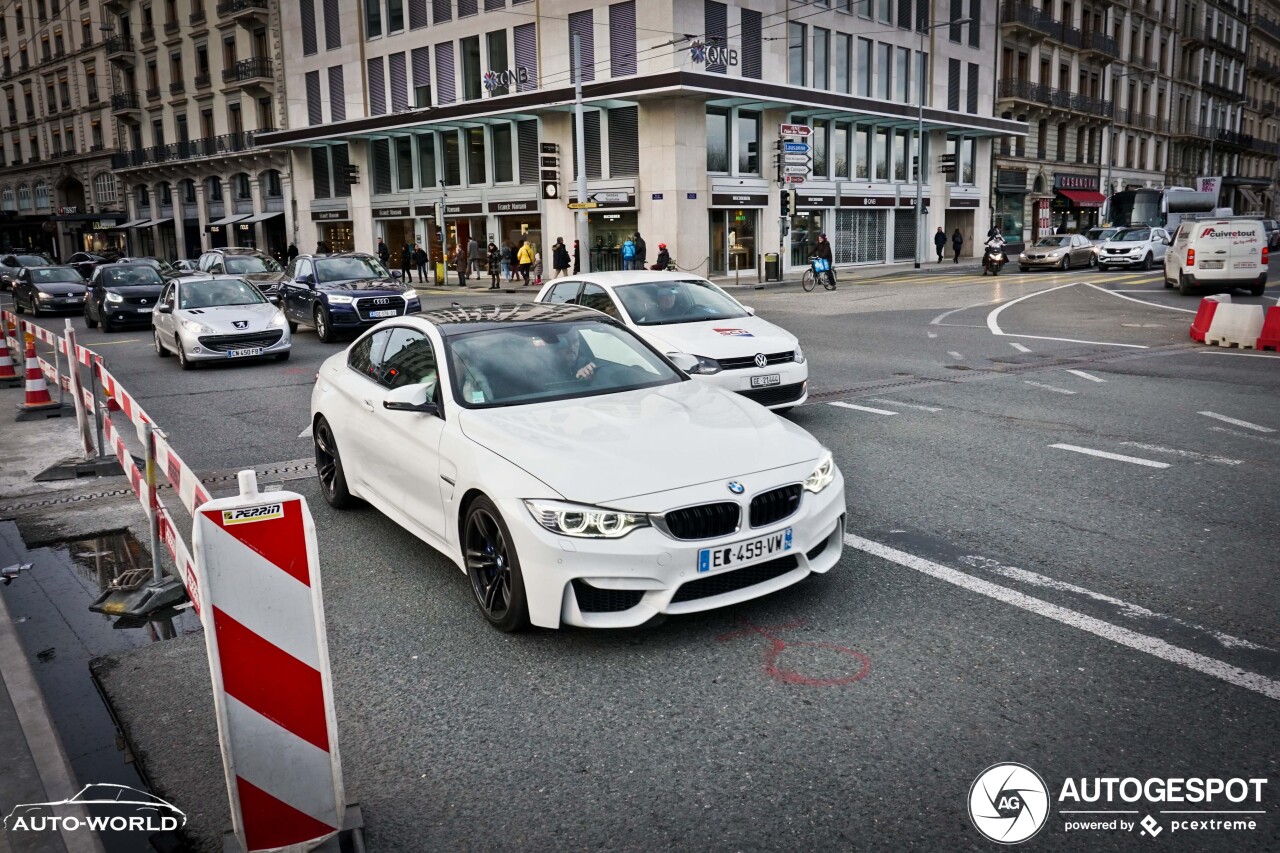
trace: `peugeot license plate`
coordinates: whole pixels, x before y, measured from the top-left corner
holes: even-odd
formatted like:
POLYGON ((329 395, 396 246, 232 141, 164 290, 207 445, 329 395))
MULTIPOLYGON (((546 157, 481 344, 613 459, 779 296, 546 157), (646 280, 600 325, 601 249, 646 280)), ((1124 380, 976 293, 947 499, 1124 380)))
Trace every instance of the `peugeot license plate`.
POLYGON ((699 550, 697 572, 703 573, 738 567, 773 558, 789 551, 792 547, 793 529, 789 528, 782 531, 753 539, 721 547, 703 549, 699 550))
POLYGON ((259 347, 251 348, 231 350, 227 352, 227 358, 248 357, 259 356, 263 354, 263 348, 259 347))
POLYGON ((370 316, 374 318, 379 318, 392 317, 397 315, 397 311, 393 310, 376 310, 370 312, 370 316))
POLYGON ((780 384, 780 374, 768 374, 770 375, 755 376, 750 378, 750 386, 754 388, 772 386, 780 384))

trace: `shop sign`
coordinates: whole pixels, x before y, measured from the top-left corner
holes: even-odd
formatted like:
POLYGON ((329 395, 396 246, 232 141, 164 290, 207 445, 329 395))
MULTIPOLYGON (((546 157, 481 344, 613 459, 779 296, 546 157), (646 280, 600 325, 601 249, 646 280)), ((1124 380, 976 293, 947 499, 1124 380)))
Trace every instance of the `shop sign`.
POLYGON ((836 206, 836 198, 834 194, 811 194, 797 193, 796 200, 796 208, 830 208, 836 206))
POLYGON ((350 219, 349 212, 345 209, 340 210, 315 210, 311 211, 311 217, 313 221, 342 221, 350 219))
POLYGON ((997 172, 997 189, 1005 191, 1018 191, 1025 192, 1027 187, 1027 174, 1026 170, 1000 169, 997 172))
POLYGON ((739 55, 737 50, 728 48, 722 45, 708 45, 700 39, 694 39, 690 46, 690 53, 693 62, 698 64, 717 65, 736 67, 739 62, 739 55))
POLYGON ((90 230, 95 231, 103 231, 117 228, 117 222, 112 220, 96 220, 90 223, 90 230))
MULTIPOLYGON (((917 202, 913 195, 911 196, 905 196, 899 199, 897 205, 900 207, 913 208, 917 202)), ((922 207, 929 207, 931 200, 929 196, 922 196, 921 203, 922 207)))
POLYGON ((867 207, 892 207, 896 206, 896 199, 891 196, 841 196, 840 201, 840 207, 852 207, 856 208, 867 207))
POLYGON ((729 193, 712 193, 711 207, 767 207, 769 200, 769 194, 729 193))
POLYGON ((980 207, 980 198, 951 198, 949 201, 949 207, 954 208, 976 208, 980 207))
POLYGON ((510 200, 508 201, 492 201, 488 203, 488 208, 490 213, 524 213, 529 212, 536 213, 539 209, 539 202, 536 200, 510 200))
POLYGON ((444 216, 459 216, 483 213, 483 205, 479 202, 464 203, 444 204, 444 216))
MULTIPOLYGON (((595 199, 596 208, 633 208, 636 204, 635 196, 631 191, 613 192, 597 192, 593 193, 589 191, 588 199, 595 199)), ((576 193, 568 199, 570 203, 577 203, 577 199, 576 193)))
POLYGON ((512 69, 494 70, 487 70, 481 78, 486 91, 492 92, 496 89, 504 87, 509 88, 519 85, 526 85, 529 81, 529 73, 527 68, 523 66, 518 66, 512 69))
POLYGON ((400 206, 396 207, 378 207, 373 209, 373 218, 407 218, 410 216, 409 207, 400 206))
POLYGON ((1069 190, 1098 191, 1099 179, 1097 175, 1085 175, 1065 173, 1056 173, 1054 177, 1053 190, 1069 190))
POLYGON ((60 207, 58 210, 58 215, 75 214, 79 214, 79 209, 75 206, 68 206, 64 207, 60 207))

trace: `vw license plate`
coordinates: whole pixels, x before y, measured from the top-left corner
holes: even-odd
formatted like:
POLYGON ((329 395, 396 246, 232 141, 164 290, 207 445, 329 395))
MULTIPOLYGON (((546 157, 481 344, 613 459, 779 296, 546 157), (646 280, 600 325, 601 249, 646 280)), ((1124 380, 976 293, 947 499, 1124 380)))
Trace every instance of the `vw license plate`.
POLYGON ((370 316, 374 318, 379 318, 392 317, 397 315, 397 311, 393 310, 376 310, 370 312, 370 316))
POLYGON ((790 550, 792 546, 793 528, 788 528, 779 532, 749 540, 717 548, 700 549, 698 556, 698 573, 704 573, 742 566, 773 558, 790 550))
POLYGON ((227 354, 228 359, 229 358, 260 356, 263 352, 263 348, 257 347, 255 348, 249 348, 233 350, 229 350, 227 354))
POLYGON ((753 388, 773 386, 780 384, 780 374, 768 374, 770 375, 755 376, 750 378, 750 384, 753 388))

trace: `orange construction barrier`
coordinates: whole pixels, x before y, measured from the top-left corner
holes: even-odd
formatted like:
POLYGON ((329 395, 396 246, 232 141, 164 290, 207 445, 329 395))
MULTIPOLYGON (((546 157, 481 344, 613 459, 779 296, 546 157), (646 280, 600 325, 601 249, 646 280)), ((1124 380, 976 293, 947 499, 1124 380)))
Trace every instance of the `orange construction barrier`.
POLYGON ((1280 305, 1270 307, 1267 311, 1262 331, 1256 345, 1258 350, 1280 350, 1280 305))
POLYGON ((62 406, 51 397, 36 354, 34 336, 26 335, 26 378, 25 401, 19 405, 18 419, 30 419, 34 417, 59 417, 62 413, 62 406))
POLYGON ((15 365, 11 356, 7 341, 7 336, 0 331, 0 387, 14 387, 22 381, 22 377, 16 372, 15 365))

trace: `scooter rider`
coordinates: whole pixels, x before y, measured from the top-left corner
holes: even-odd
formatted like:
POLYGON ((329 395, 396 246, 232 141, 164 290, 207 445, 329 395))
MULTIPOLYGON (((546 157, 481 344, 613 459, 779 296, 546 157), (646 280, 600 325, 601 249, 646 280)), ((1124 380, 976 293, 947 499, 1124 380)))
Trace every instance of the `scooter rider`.
POLYGON ((990 256, 995 252, 1004 252, 1005 242, 998 228, 993 228, 984 244, 983 267, 984 275, 988 267, 990 256))

